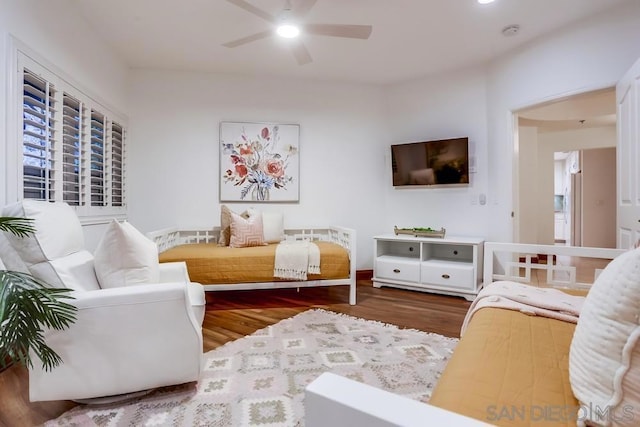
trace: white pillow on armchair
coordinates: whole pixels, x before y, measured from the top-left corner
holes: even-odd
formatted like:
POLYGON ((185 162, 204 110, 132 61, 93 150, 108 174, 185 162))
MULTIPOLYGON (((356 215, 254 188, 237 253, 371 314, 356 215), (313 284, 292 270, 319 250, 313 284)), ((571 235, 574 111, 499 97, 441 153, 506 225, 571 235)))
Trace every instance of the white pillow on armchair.
POLYGON ((101 289, 130 285, 159 282, 159 264, 157 246, 128 222, 119 222, 114 220, 109 224, 94 253, 94 266, 101 289))

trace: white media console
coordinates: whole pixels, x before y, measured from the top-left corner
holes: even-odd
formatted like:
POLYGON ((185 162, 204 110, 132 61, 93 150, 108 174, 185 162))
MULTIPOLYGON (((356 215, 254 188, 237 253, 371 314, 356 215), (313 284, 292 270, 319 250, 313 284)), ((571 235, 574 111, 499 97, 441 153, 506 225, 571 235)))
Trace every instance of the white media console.
POLYGON ((374 271, 372 280, 374 287, 389 286, 436 293, 461 296, 470 301, 474 299, 481 287, 482 282, 483 254, 484 239, 469 237, 433 238, 404 235, 387 234, 374 237, 374 271))

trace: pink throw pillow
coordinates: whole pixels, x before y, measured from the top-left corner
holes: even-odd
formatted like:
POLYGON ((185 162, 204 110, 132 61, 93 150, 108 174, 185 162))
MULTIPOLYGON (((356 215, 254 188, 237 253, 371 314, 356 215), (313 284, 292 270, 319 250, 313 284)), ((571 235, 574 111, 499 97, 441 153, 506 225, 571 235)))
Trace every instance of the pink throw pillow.
POLYGON ((263 225, 261 213, 255 213, 246 219, 234 212, 231 212, 230 237, 230 247, 239 248, 265 245, 263 234, 263 225))

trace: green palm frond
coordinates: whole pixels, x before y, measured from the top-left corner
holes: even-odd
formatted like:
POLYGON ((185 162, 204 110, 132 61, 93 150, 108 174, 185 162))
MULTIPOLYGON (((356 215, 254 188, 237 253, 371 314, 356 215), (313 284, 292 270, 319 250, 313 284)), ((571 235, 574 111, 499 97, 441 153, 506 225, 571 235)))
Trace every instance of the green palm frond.
POLYGON ((16 235, 20 237, 25 237, 34 232, 35 232, 35 228, 33 226, 33 219, 29 218, 11 217, 0 217, 0 231, 4 231, 9 232, 16 235))
POLYGON ((41 360, 45 370, 50 370, 62 362, 61 357, 45 344, 43 329, 48 328, 59 330, 67 328, 76 320, 77 307, 62 300, 75 299, 70 295, 71 289, 50 288, 43 282, 28 274, 11 271, 0 271, 0 366, 4 367, 7 357, 28 367, 33 366, 29 350, 33 350, 34 354, 41 360))

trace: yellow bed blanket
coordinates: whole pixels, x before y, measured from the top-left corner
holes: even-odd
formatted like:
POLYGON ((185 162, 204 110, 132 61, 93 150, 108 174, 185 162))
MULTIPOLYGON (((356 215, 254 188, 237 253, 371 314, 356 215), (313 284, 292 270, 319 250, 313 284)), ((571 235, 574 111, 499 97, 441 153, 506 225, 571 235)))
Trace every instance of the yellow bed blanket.
POLYGON ((575 426, 579 405, 572 392, 569 380, 569 348, 576 324, 551 318, 527 315, 517 311, 498 308, 483 308, 475 313, 436 387, 430 400, 431 404, 499 426, 530 426, 542 427, 575 426))
MULTIPOLYGON (((271 244, 264 246, 241 248, 222 247, 214 243, 200 243, 179 245, 163 252, 159 256, 160 262, 185 261, 191 280, 202 284, 219 284, 252 283, 283 281, 274 277, 274 263, 277 244, 271 244)), ((337 244, 329 242, 315 241, 320 251, 320 274, 309 274, 306 280, 335 279, 344 279, 349 277, 350 271, 349 255, 346 249, 337 244)))

